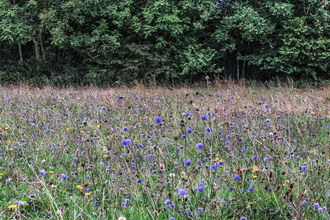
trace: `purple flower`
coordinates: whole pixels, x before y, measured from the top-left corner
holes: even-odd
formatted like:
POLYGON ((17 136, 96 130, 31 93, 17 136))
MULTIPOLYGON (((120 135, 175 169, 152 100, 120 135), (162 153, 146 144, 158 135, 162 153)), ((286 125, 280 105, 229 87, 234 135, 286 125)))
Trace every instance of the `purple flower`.
POLYGON ((179 191, 178 189, 179 195, 184 196, 186 193, 185 189, 180 189, 179 191))
POLYGON ((190 160, 186 160, 185 163, 186 166, 190 166, 191 165, 191 161, 190 160))
POLYGON ((123 140, 122 143, 123 146, 127 146, 128 144, 127 140, 123 140))
POLYGON ((240 176, 239 175, 235 175, 234 178, 235 180, 239 180, 240 178, 240 176))
POLYGON ((156 117, 155 121, 157 122, 155 123, 159 123, 163 120, 162 119, 161 117, 156 117))
POLYGON ((206 115, 202 115, 204 116, 201 116, 202 121, 206 121, 207 120, 207 116, 206 115))
POLYGON ((193 133, 192 132, 192 130, 193 129, 189 128, 185 131, 189 134, 193 133))
POLYGON ((43 176, 47 175, 46 174, 45 170, 40 170, 40 174, 43 176))
POLYGON ((64 181, 68 180, 67 179, 67 176, 65 174, 61 174, 63 182, 64 181))
POLYGON ((249 192, 253 192, 255 190, 251 187, 249 188, 248 189, 249 192))
POLYGON ((205 190, 203 186, 199 186, 198 191, 202 193, 203 191, 204 193, 204 189, 205 190))
POLYGON ((197 145, 197 149, 201 150, 203 148, 203 144, 202 143, 198 143, 197 145))
POLYGON ((34 198, 35 196, 36 195, 32 194, 28 197, 30 198, 34 198))
POLYGON ((9 184, 11 182, 12 178, 8 178, 7 180, 6 178, 6 183, 9 184))
POLYGON ((307 169, 307 168, 304 164, 302 167, 301 165, 301 170, 306 171, 307 169))
POLYGON ((168 206, 170 205, 170 200, 168 199, 167 200, 166 199, 164 203, 167 207, 168 206))

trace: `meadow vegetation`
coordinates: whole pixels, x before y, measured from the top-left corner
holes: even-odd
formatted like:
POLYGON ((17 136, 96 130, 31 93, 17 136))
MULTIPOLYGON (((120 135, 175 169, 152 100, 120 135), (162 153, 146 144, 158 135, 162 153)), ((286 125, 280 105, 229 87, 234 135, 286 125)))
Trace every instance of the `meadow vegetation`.
POLYGON ((174 88, 148 87, 139 84, 131 88, 66 87, 62 88, 47 87, 37 88, 26 85, 0 87, 0 139, 0 213, 1 219, 200 219, 329 219, 328 211, 330 186, 329 175, 330 87, 296 89, 295 85, 271 82, 256 86, 247 86, 243 83, 224 82, 218 81, 211 86, 174 88))

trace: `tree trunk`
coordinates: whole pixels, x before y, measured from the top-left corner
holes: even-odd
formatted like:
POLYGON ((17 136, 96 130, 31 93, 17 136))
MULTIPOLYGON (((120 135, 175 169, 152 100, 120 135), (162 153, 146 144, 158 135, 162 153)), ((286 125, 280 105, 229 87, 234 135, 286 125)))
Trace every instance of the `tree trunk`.
POLYGON ((238 58, 239 52, 238 50, 237 57, 237 80, 239 80, 239 59, 238 58))
POLYGON ((228 5, 229 0, 227 0, 226 3, 224 15, 226 16, 228 5))
MULTIPOLYGON (((18 46, 20 58, 21 63, 23 60, 22 51, 20 42, 18 39, 18 46)), ((15 5, 15 0, 13 0, 13 5, 15 5)))
POLYGON ((246 60, 247 55, 250 43, 249 41, 248 43, 245 55, 243 63, 242 72, 242 79, 244 79, 245 75, 246 60))
POLYGON ((39 40, 42 53, 43 59, 45 59, 45 54, 43 46, 42 37, 43 27, 39 32, 39 40))
POLYGON ((20 58, 20 62, 23 62, 23 59, 21 45, 19 40, 18 42, 18 46, 20 58))
POLYGON ((33 40, 35 45, 35 49, 36 59, 39 59, 40 55, 39 51, 38 40, 36 37, 33 37, 33 40))

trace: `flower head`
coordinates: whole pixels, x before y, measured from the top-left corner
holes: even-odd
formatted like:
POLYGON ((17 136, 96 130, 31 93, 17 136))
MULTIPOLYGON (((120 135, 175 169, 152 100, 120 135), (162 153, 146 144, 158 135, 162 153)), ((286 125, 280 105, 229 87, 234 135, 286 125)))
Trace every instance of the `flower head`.
POLYGON ((179 191, 178 189, 179 195, 184 196, 186 193, 185 189, 180 189, 179 191))
POLYGON ((45 170, 40 170, 40 172, 41 176, 45 176, 46 174, 45 170))
POLYGON ((239 175, 235 175, 234 178, 235 180, 239 180, 240 178, 240 176, 239 175))
POLYGON ((166 199, 164 203, 167 207, 168 206, 170 205, 170 200, 168 199, 167 200, 166 199))
POLYGON ((156 117, 155 121, 157 122, 155 123, 159 123, 163 120, 162 119, 161 117, 156 117))
POLYGON ((17 208, 18 205, 9 205, 8 208, 10 210, 15 210, 13 209, 17 208))

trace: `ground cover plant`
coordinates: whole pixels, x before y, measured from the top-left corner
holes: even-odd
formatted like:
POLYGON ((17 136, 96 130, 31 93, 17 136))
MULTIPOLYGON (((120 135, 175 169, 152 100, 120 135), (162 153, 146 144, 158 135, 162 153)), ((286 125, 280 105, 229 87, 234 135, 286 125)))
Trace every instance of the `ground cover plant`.
POLYGON ((149 88, 139 85, 133 88, 106 89, 94 87, 77 88, 69 86, 61 89, 49 87, 35 88, 24 85, 0 88, 0 125, 1 129, 0 166, 0 219, 200 219, 328 219, 329 185, 329 101, 330 87, 298 89, 291 86, 272 83, 256 86, 218 82, 214 86, 205 87, 172 89, 157 87, 149 88))

